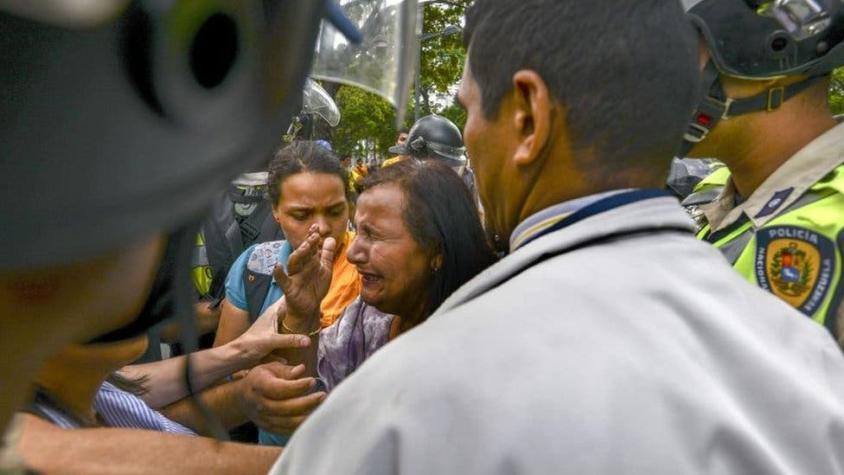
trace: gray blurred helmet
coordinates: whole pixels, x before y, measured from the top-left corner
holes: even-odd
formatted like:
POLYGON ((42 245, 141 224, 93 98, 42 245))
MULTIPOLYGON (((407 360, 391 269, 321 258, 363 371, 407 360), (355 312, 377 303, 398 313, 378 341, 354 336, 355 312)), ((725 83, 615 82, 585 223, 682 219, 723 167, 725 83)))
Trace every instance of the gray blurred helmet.
POLYGON ((844 22, 841 17, 842 5, 840 0, 680 0, 684 8, 705 39, 715 63, 723 74, 748 79, 769 79, 788 75, 803 74, 810 76, 828 73, 844 63, 844 22))
POLYGON ((81 2, 0 0, 0 63, 5 74, 0 75, 0 137, 2 209, 6 230, 0 234, 0 270, 30 269, 85 259, 176 227, 200 215, 216 193, 241 172, 255 168, 270 155, 298 102, 313 55, 320 20, 327 10, 323 1, 288 2, 192 0, 162 1, 92 0, 81 2))
POLYGON ((411 128, 406 143, 389 148, 389 152, 394 154, 411 156, 419 159, 434 158, 441 159, 451 166, 460 166, 466 163, 464 142, 459 128, 447 118, 435 114, 419 118, 411 128))

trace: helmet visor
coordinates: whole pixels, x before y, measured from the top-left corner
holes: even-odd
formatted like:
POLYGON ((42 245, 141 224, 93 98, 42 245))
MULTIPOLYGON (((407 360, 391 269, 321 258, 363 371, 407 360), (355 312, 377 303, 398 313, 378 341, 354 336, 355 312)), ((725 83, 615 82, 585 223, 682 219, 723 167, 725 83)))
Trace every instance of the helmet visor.
POLYGON ((306 82, 303 94, 303 112, 315 115, 321 118, 331 126, 335 127, 339 124, 341 117, 340 112, 335 102, 325 90, 315 81, 309 78, 306 82))

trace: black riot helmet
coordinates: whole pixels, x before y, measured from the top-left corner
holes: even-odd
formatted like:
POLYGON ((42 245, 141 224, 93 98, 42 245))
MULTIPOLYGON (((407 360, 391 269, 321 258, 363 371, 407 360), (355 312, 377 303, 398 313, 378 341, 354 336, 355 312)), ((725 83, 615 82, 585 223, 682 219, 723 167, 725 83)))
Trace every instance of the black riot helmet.
POLYGON ((844 63, 844 9, 840 0, 680 0, 690 18, 697 27, 710 52, 710 60, 704 71, 703 98, 686 135, 686 152, 695 143, 703 140, 711 129, 721 120, 752 112, 775 110, 785 101, 826 77, 832 70, 844 63), (767 80, 796 75, 806 76, 805 80, 783 87, 776 87, 754 97, 738 99, 727 98, 719 79, 720 74, 746 80, 767 80))
POLYGON ((407 140, 404 144, 391 147, 388 152, 395 154, 411 156, 419 159, 434 158, 443 160, 450 166, 454 167, 464 165, 466 161, 463 139, 459 128, 447 118, 435 114, 419 118, 410 129, 407 140))
POLYGON ((841 0, 682 0, 684 8, 701 33, 718 68, 723 74, 744 79, 770 79, 784 76, 800 74, 811 76, 826 74, 844 63, 844 24, 839 16, 842 12, 841 0))

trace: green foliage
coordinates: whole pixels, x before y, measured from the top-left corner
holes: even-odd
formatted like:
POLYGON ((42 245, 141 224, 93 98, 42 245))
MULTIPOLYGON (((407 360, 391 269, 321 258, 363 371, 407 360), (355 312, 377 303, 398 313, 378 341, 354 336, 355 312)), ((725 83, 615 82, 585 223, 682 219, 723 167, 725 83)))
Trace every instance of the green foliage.
MULTIPOLYGON (((422 91, 444 94, 449 92, 449 88, 458 82, 461 76, 466 53, 462 40, 462 33, 436 37, 422 43, 421 69, 422 73, 422 91)), ((471 0, 456 0, 458 1, 440 2, 435 1, 427 3, 424 12, 423 32, 428 33, 440 32, 451 26, 462 26, 464 13, 471 0)))
POLYGON ((844 67, 833 72, 829 97, 830 99, 830 104, 833 114, 840 114, 844 113, 844 67))
POLYGON ((336 93, 335 100, 341 112, 341 122, 331 133, 331 141, 335 151, 341 156, 366 156, 373 152, 380 155, 386 153, 387 148, 395 143, 397 132, 395 128, 395 113, 392 105, 381 97, 358 88, 347 86, 341 86, 336 93))
MULTIPOLYGON (((322 131, 317 135, 325 137, 329 135, 335 150, 343 155, 386 157, 388 148, 394 144, 397 134, 394 109, 387 102, 377 96, 352 87, 342 86, 338 88, 328 86, 329 93, 334 94, 342 116, 340 125, 336 129, 322 131)), ((442 96, 452 93, 461 76, 466 56, 461 34, 434 37, 422 43, 420 115, 438 113, 450 119, 462 129, 466 119, 465 111, 448 99, 446 103, 434 100, 434 96, 442 96)), ((472 0, 433 0, 425 3, 423 33, 435 33, 443 31, 449 26, 462 26, 466 8, 472 0)), ((833 73, 829 98, 833 114, 844 114, 844 67, 833 73)), ((411 90, 404 126, 409 128, 412 124, 414 115, 413 90, 411 90)))
POLYGON ((446 107, 441 110, 437 111, 437 113, 447 118, 457 125, 461 130, 464 128, 467 116, 465 109, 456 104, 453 103, 446 107))
MULTIPOLYGON (((388 148, 394 144, 397 134, 395 123, 395 112, 389 103, 377 96, 352 87, 340 86, 334 96, 341 113, 341 125, 329 131, 325 130, 320 136, 330 135, 332 146, 341 156, 350 155, 358 157, 373 156, 386 157, 388 148)), ((465 112, 453 104, 450 97, 445 105, 433 100, 435 95, 448 95, 460 80, 466 52, 462 44, 462 34, 457 34, 436 37, 422 43, 420 115, 435 113, 442 114, 462 128, 465 123, 465 112)), ((425 3, 423 33, 442 32, 449 26, 462 26, 463 16, 471 0, 435 1, 425 3)), ((409 128, 412 124, 414 114, 413 89, 410 90, 410 100, 405 115, 405 127, 409 128)), ((325 88, 331 93, 335 91, 325 88)))

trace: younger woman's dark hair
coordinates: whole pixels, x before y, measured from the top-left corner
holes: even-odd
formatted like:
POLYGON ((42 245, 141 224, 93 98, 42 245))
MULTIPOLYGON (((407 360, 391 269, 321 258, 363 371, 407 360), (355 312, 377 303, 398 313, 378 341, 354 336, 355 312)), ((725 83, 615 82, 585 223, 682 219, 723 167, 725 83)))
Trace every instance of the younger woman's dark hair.
MULTIPOLYGON (((432 314, 454 291, 492 264, 497 260, 482 225, 477 205, 466 185, 454 170, 437 160, 407 159, 396 164, 377 170, 365 178, 361 184, 361 194, 377 186, 394 183, 404 192, 403 220, 414 239, 431 257, 442 255, 442 265, 432 276, 429 286, 425 311, 422 316, 423 320, 432 314)), ((422 321, 407 322, 402 319, 403 330, 412 327, 422 321)))
POLYGON ((268 191, 274 206, 278 205, 281 192, 280 185, 287 178, 296 174, 308 172, 335 175, 342 181, 346 196, 351 200, 352 195, 347 172, 342 166, 339 159, 334 153, 323 146, 313 141, 306 141, 302 140, 293 142, 277 151, 269 165, 268 172, 268 191))

